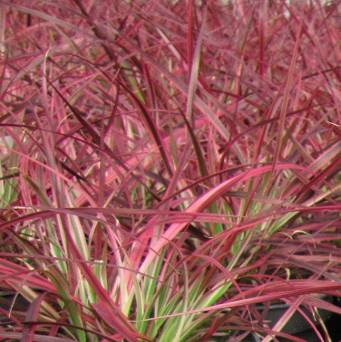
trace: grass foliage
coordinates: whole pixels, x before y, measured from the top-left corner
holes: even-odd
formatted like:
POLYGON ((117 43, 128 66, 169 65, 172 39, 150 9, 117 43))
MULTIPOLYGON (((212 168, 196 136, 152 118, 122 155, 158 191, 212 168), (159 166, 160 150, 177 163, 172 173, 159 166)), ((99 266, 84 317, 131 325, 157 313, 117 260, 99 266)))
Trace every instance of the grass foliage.
POLYGON ((305 317, 321 341, 328 341, 328 330, 318 330, 318 308, 341 314, 341 309, 315 296, 320 293, 338 296, 341 290, 341 175, 341 50, 340 1, 275 1, 164 1, 150 0, 124 1, 64 0, 58 1, 0 0, 1 101, 0 128, 0 264, 1 338, 9 340, 62 342, 67 341, 148 341, 169 342, 212 341, 222 332, 235 341, 241 341, 252 332, 267 341, 281 336, 293 341, 303 341, 282 331, 289 318, 303 306, 316 312, 316 320, 305 317), (288 309, 273 329, 268 326, 257 303, 288 303, 288 309))

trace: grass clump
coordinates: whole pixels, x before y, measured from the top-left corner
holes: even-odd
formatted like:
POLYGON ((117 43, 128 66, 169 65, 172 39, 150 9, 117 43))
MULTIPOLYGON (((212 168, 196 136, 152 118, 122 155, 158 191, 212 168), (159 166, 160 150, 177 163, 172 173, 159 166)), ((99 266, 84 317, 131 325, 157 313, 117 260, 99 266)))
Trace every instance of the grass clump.
MULTIPOLYGON (((340 296, 340 152, 340 50, 341 32, 338 19, 341 7, 337 2, 307 1, 113 1, 83 1, 35 2, 22 1, 0 1, 1 102, 0 131, 0 230, 2 245, 0 252, 1 302, 0 338, 29 341, 210 341, 220 334, 240 341, 254 333, 268 341, 275 337, 295 338, 282 330, 289 318, 303 306, 340 313, 340 308, 316 297, 318 293, 340 296), (256 304, 282 302, 289 305, 280 322, 269 329, 256 304)), ((318 322, 306 317, 320 340, 330 340, 328 329, 317 329, 318 322)))

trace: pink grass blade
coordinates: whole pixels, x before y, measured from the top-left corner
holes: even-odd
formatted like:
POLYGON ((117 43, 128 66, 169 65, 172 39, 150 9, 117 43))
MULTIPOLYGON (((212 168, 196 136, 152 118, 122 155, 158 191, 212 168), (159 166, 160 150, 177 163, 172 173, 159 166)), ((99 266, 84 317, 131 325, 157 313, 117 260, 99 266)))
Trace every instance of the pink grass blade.
MULTIPOLYGON (((252 170, 234 177, 220 184, 216 187, 212 189, 190 206, 186 211, 187 212, 195 214, 196 212, 200 212, 211 203, 220 196, 224 194, 229 188, 238 182, 269 172, 272 169, 268 166, 264 166, 257 169, 252 170)), ((140 272, 145 272, 150 263, 152 262, 156 255, 170 240, 174 239, 176 235, 186 227, 188 223, 183 223, 179 224, 175 224, 168 228, 168 229, 157 241, 152 247, 152 251, 148 253, 148 254, 140 268, 140 272)), ((303 168, 298 166, 290 164, 276 164, 276 170, 290 169, 294 169, 298 170, 303 168)))
POLYGON ((289 101, 289 93, 293 84, 294 78, 294 73, 298 56, 300 42, 302 29, 302 23, 300 23, 294 47, 293 54, 290 65, 288 70, 288 74, 285 87, 284 89, 283 100, 280 112, 279 119, 279 138, 277 143, 274 157, 273 162, 273 172, 275 167, 275 166, 279 159, 281 154, 282 150, 283 141, 285 133, 285 122, 288 109, 289 101))

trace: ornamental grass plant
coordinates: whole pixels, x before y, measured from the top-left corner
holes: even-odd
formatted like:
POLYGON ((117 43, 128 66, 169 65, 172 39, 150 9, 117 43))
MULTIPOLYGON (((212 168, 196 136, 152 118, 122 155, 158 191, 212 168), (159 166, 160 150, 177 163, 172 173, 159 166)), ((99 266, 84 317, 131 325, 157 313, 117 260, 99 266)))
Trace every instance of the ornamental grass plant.
POLYGON ((108 0, 62 0, 58 1, 0 0, 0 50, 1 56, 0 113, 0 338, 4 341, 90 342, 127 341, 183 342, 214 341, 220 335, 227 341, 242 341, 253 335, 266 342, 282 337, 289 341, 305 341, 282 330, 296 311, 302 315, 320 341, 331 341, 330 333, 319 315, 321 309, 341 315, 341 308, 323 299, 320 294, 339 297, 341 290, 341 2, 319 0, 276 1, 108 0), (260 303, 268 306, 274 303, 286 303, 287 309, 272 328, 258 308, 260 303), (309 317, 303 309, 315 312, 309 317))

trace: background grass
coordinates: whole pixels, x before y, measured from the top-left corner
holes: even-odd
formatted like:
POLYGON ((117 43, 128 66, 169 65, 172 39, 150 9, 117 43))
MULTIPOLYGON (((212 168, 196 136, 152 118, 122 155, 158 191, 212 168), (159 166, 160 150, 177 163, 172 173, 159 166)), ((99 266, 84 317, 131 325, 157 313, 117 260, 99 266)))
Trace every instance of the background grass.
MULTIPOLYGON (((317 297, 321 293, 339 296, 341 288, 340 216, 341 52, 340 2, 334 1, 111 1, 74 0, 50 1, 0 0, 1 99, 0 132, 0 239, 1 326, 0 335, 4 339, 30 341, 208 341, 219 333, 240 342, 253 331, 267 341, 279 335, 294 341, 302 340, 281 331, 293 314, 304 306, 310 310, 322 308, 341 314, 340 308, 317 297), (289 307, 276 327, 270 328, 256 304, 283 302, 289 307)), ((318 313, 315 320, 305 317, 321 341, 331 340, 326 328, 317 329, 318 313)))

